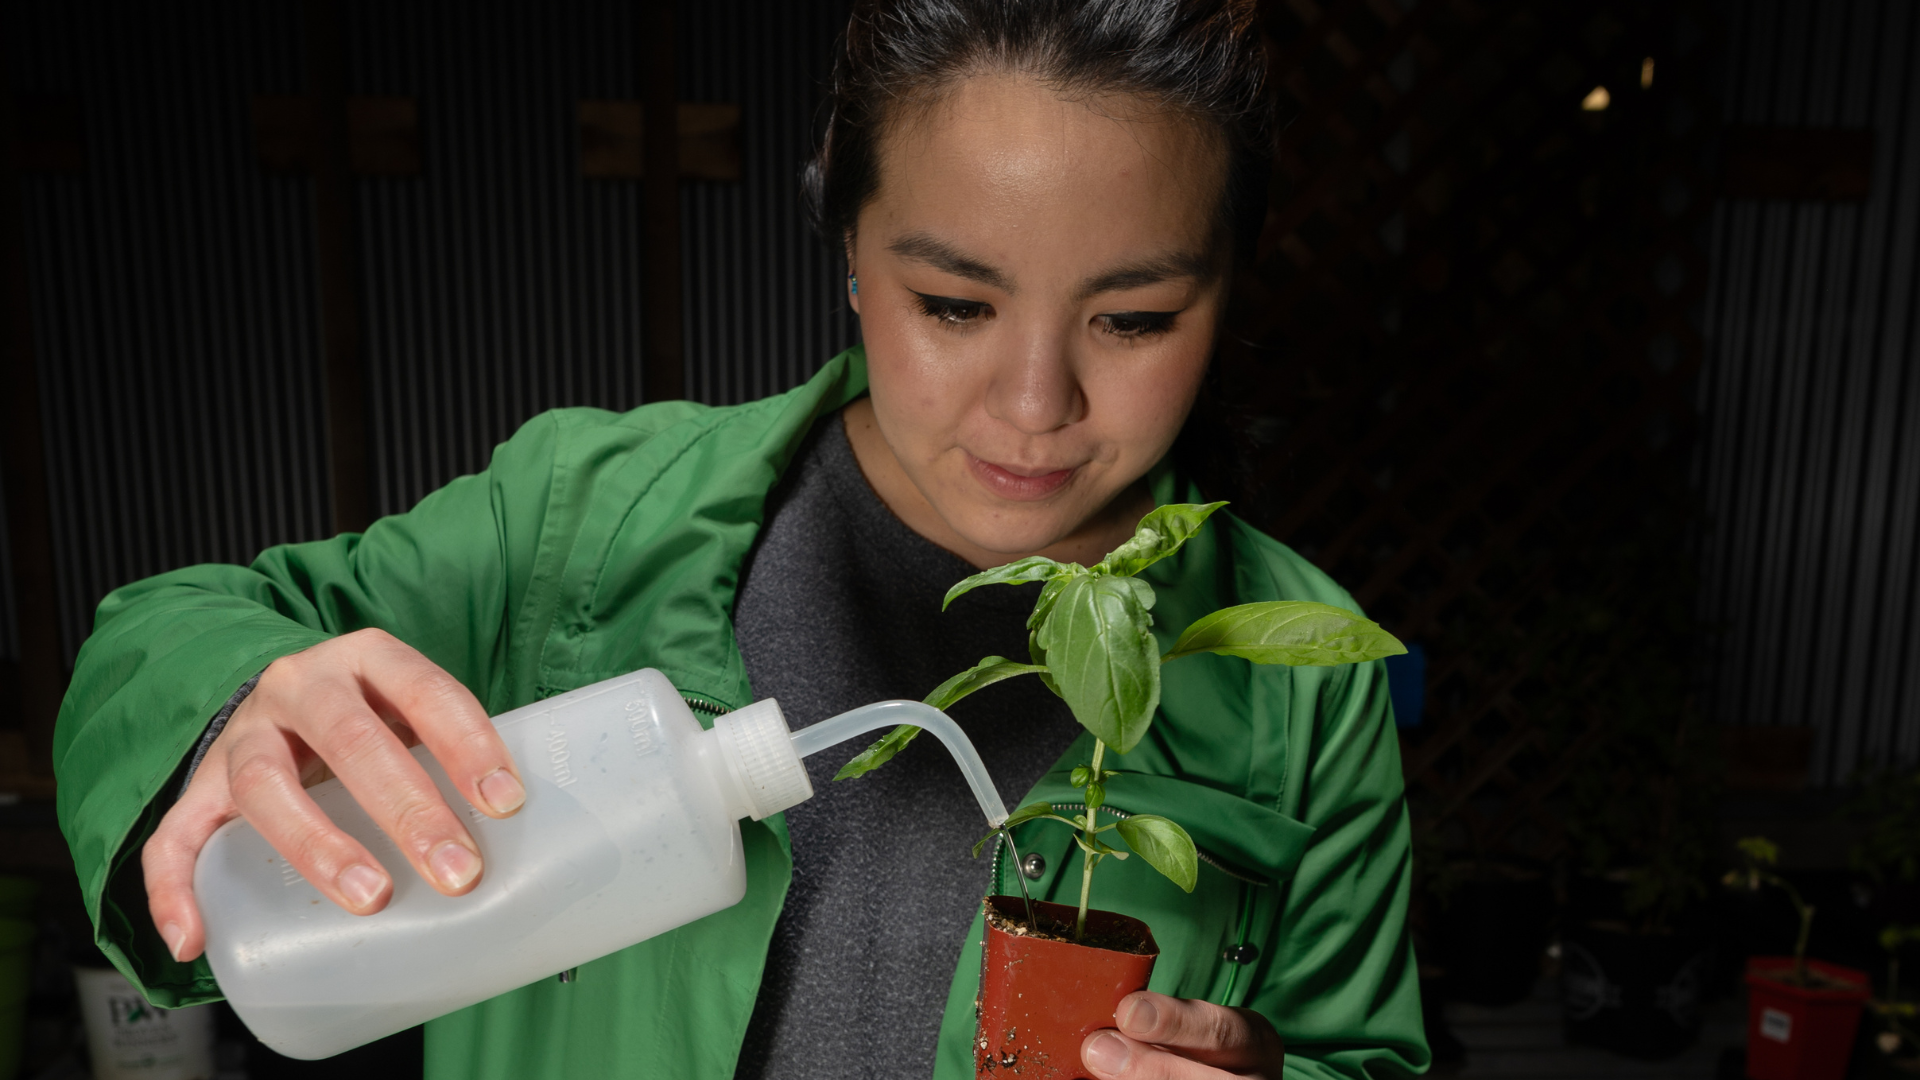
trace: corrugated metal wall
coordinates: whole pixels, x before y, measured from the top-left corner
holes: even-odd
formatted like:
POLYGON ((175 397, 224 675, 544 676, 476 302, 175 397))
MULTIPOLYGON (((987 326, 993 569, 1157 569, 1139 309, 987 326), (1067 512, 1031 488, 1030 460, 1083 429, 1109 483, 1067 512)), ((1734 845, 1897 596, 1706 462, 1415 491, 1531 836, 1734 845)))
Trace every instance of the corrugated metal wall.
POLYGON ((489 452, 532 414, 559 405, 588 404, 623 410, 640 404, 641 223, 637 182, 586 181, 579 177, 575 103, 580 98, 633 98, 635 37, 629 3, 473 3, 463 0, 398 4, 369 1, 349 4, 350 91, 416 97, 420 108, 424 170, 418 178, 364 179, 359 190, 375 513, 401 512, 452 477, 484 468, 489 452))
POLYGON ((289 93, 301 85, 297 6, 229 0, 219 3, 132 5, 12 5, 6 42, 17 93, 79 95, 84 107, 87 170, 78 175, 28 175, 22 184, 34 327, 42 391, 62 639, 70 656, 87 631, 96 600, 121 583, 187 563, 246 559, 266 544, 321 534, 327 512, 307 185, 301 180, 263 176, 255 165, 247 102, 253 93, 289 93))
MULTIPOLYGON (((71 658, 101 597, 120 583, 204 560, 246 561, 263 546, 327 533, 326 464, 308 182, 263 174, 255 163, 248 108, 252 95, 298 93, 305 82, 298 0, 133 5, 90 2, 6 6, 0 25, 16 93, 81 95, 90 165, 84 175, 28 177, 26 207, 33 307, 47 423, 62 639, 71 658)), ((424 175, 362 180, 358 189, 375 510, 394 513, 455 476, 484 466, 490 448, 536 411, 564 404, 626 409, 640 400, 640 184, 578 177, 575 100, 638 97, 633 3, 619 0, 440 2, 397 5, 358 0, 348 6, 351 93, 413 95, 420 103, 424 175)), ((740 102, 745 179, 738 185, 689 185, 683 198, 689 395, 715 403, 753 398, 795 384, 855 336, 831 253, 808 233, 794 191, 833 37, 844 20, 845 0, 786 3, 726 0, 680 5, 682 98, 740 102)))
POLYGON ((1907 0, 1742 0, 1726 6, 1726 120, 1738 124, 1872 128, 1877 143, 1871 197, 1860 204, 1725 201, 1712 225, 1712 282, 1706 318, 1711 350, 1700 393, 1709 426, 1700 459, 1702 490, 1712 525, 1703 558, 1703 614, 1722 634, 1710 699, 1719 720, 1729 723, 1816 727, 1814 782, 1841 783, 1858 767, 1920 756, 1920 364, 1916 364, 1916 307, 1920 300, 1920 10, 1907 0))
POLYGON ((5 491, 0 489, 0 663, 17 661, 19 653, 16 605, 14 594, 10 542, 7 524, 5 491))
POLYGON ((686 191, 683 241, 687 292, 688 396, 714 404, 751 400, 791 387, 813 373, 826 359, 857 340, 857 324, 843 298, 844 262, 807 227, 798 196, 798 173, 812 150, 834 40, 845 22, 850 0, 784 3, 761 0, 706 0, 679 6, 682 99, 742 103, 744 180, 738 185, 694 185, 686 191))

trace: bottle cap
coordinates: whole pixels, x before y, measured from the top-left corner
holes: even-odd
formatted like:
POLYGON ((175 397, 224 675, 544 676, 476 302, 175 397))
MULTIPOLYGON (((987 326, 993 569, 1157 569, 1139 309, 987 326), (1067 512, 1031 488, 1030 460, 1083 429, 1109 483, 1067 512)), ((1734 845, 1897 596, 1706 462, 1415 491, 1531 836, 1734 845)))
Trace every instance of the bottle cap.
POLYGON ((765 699, 716 718, 713 728, 724 758, 753 819, 760 820, 798 804, 815 794, 804 765, 792 744, 789 730, 775 699, 765 699))

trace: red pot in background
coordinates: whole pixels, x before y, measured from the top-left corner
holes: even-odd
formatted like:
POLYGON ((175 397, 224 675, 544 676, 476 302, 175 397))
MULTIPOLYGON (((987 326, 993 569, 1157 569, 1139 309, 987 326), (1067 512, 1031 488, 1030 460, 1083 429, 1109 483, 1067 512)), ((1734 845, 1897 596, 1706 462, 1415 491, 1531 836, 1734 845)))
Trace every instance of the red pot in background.
MULTIPOLYGON (((1079 1080, 1086 1077, 1079 1053, 1083 1042, 1093 1031, 1114 1026, 1114 1010, 1125 995, 1146 988, 1158 950, 1145 922, 1105 911, 1088 911, 1087 930, 1090 937, 1135 936, 1144 951, 1133 953, 1017 934, 994 924, 993 916, 1024 925, 1027 921, 1025 900, 1016 896, 990 896, 985 901, 988 913, 975 1045, 976 1075, 983 1080, 1017 1076, 1022 1080, 1079 1080)), ((1032 904, 1043 923, 1071 930, 1078 911, 1074 907, 1037 901, 1032 904)))
POLYGON ((1747 1041, 1747 1076, 1752 1080, 1840 1080, 1844 1077, 1863 1004, 1870 995, 1870 979, 1864 972, 1815 960, 1806 961, 1809 973, 1823 978, 1821 986, 1803 987, 1789 983, 1795 966, 1791 957, 1751 957, 1744 976, 1749 990, 1749 1017, 1747 1041))

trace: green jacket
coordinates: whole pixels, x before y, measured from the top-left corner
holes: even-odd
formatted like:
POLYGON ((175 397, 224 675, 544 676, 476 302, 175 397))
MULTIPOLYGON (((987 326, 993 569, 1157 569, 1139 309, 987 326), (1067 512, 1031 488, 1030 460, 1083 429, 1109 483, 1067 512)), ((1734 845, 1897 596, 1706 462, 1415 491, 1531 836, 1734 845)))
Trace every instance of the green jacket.
MULTIPOLYGON (((273 660, 354 628, 384 627, 460 679, 494 714, 640 667, 658 667, 690 698, 731 709, 753 699, 729 619, 743 561, 761 524, 766 500, 812 423, 865 393, 864 354, 854 348, 792 392, 730 408, 667 401, 623 413, 567 409, 537 416, 497 450, 486 473, 462 478, 362 534, 269 549, 249 567, 207 564, 122 587, 102 603, 57 724, 59 811, 101 949, 160 1006, 212 1001, 220 993, 204 961, 174 963, 148 920, 138 852, 171 802, 171 784, 208 721, 239 685, 273 660)), ((1109 860, 1094 881, 1094 903, 1147 919, 1161 947, 1153 989, 1252 1007, 1269 1017, 1288 1041, 1288 1076, 1385 1077, 1419 1072, 1429 1062, 1404 918, 1409 886, 1409 829, 1382 665, 1287 669, 1205 654, 1167 666, 1161 717, 1120 767, 1141 771, 1113 783, 1112 806, 1181 821, 1211 858, 1190 896, 1136 861, 1109 860), (1227 963, 1222 952, 1244 940, 1259 950, 1251 964, 1227 963)), ((790 836, 779 816, 743 826, 749 889, 739 905, 585 966, 571 985, 545 979, 427 1025, 427 1073, 431 1078, 731 1077, 791 874, 790 836)), ((1192 619, 1221 605, 1291 597, 1353 607, 1350 597, 1290 550, 1224 513, 1178 555, 1150 569, 1163 648, 1192 619)), ((981 926, 976 918, 952 981, 935 1076, 968 1077, 981 926)), ((1039 894, 1073 903, 1080 873, 1064 827, 1044 820, 1021 827, 1020 846, 1048 857, 1039 894)), ((1084 734, 1028 797, 1072 802, 1067 770, 1091 756, 1084 734)), ((1195 499, 1164 470, 1154 475, 1157 500, 1195 499)))

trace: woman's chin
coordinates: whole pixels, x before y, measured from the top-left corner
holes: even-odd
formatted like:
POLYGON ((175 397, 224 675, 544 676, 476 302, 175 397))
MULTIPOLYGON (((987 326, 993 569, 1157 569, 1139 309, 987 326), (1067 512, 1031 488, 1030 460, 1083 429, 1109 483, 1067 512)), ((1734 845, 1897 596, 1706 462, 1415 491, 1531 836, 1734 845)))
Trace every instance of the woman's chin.
POLYGON ((1035 507, 1002 508, 996 513, 980 513, 966 521, 950 522, 965 541, 985 552, 1001 556, 1000 562, 1011 561, 1055 546, 1072 531, 1072 523, 1064 520, 1058 509, 1035 507))

